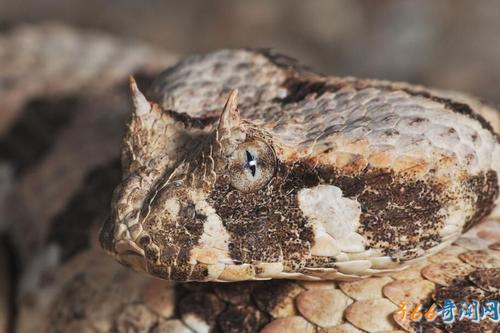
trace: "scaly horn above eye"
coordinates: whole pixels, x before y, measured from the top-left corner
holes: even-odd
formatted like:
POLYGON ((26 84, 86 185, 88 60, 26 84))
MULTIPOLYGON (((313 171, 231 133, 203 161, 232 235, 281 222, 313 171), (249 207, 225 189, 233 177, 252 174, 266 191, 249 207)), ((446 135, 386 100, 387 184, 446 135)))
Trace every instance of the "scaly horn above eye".
POLYGON ((239 127, 240 123, 240 118, 239 113, 237 109, 237 100, 238 90, 232 89, 230 93, 221 115, 220 117, 218 131, 219 129, 220 138, 224 136, 229 135, 232 129, 239 127))
POLYGON ((135 80, 132 76, 129 76, 129 85, 131 92, 134 109, 135 114, 140 117, 141 116, 149 113, 151 106, 150 104, 142 93, 139 89, 135 80))

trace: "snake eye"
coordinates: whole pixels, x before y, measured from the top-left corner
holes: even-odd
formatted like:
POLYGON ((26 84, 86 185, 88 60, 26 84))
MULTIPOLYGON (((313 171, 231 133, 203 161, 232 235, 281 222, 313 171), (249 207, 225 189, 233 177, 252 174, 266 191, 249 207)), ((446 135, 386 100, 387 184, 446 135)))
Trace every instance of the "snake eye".
POLYGON ((239 145, 231 155, 229 161, 229 175, 232 186, 243 192, 250 192, 257 191, 268 183, 274 174, 276 165, 276 158, 274 152, 265 142, 255 141, 245 142, 239 145))

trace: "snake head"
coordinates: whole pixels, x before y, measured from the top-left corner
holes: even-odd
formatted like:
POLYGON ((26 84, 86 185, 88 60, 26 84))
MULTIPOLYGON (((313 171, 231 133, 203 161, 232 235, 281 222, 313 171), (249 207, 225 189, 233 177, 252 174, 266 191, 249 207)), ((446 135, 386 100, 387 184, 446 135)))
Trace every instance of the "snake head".
MULTIPOLYGON (((245 262, 250 259, 264 262, 272 270, 283 270, 281 249, 273 252, 273 258, 268 258, 262 251, 256 252, 247 259, 245 245, 237 240, 267 237, 265 219, 271 206, 269 192, 275 190, 279 162, 272 138, 266 131, 241 118, 237 106, 237 90, 231 91, 220 115, 209 118, 194 118, 172 111, 163 109, 157 104, 149 102, 139 90, 132 77, 130 81, 134 111, 124 141, 122 156, 123 180, 114 193, 111 216, 101 230, 100 239, 102 246, 120 262, 138 271, 144 271, 161 278, 181 281, 190 280, 243 280, 256 278, 255 265, 245 262), (246 221, 252 224, 250 238, 239 237, 240 230, 236 227, 246 221)), ((259 241, 252 245, 261 248, 263 244, 259 241)))

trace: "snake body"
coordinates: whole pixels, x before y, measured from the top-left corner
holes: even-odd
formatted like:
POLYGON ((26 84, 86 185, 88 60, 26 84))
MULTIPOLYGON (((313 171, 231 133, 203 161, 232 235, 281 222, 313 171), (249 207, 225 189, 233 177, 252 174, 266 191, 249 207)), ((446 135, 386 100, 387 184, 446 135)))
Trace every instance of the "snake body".
MULTIPOLYGON (((77 104, 62 104, 77 113, 56 146, 35 164, 19 164, 13 193, 27 207, 9 228, 25 266, 19 292, 17 332, 338 332, 495 332, 499 325, 491 321, 444 323, 440 320, 414 322, 396 313, 402 301, 409 306, 443 304, 444 299, 498 299, 500 291, 500 225, 492 217, 479 224, 493 209, 498 198, 498 174, 500 170, 499 117, 495 110, 468 96, 399 83, 320 76, 286 57, 259 50, 225 50, 189 57, 160 74, 144 96, 132 80, 133 112, 122 143, 121 164, 116 161, 122 125, 127 117, 125 74, 156 70, 171 62, 171 56, 147 48, 142 61, 130 56, 138 46, 120 47, 121 57, 132 60, 108 76, 88 76, 70 93, 79 95, 77 104), (100 221, 105 220, 98 241, 120 263, 148 274, 138 274, 103 254, 94 238, 100 221), (233 283, 185 282, 190 281, 242 281, 233 283), (110 212, 106 205, 113 189, 110 212)), ((89 41, 89 47, 119 45, 113 40, 95 42, 86 35, 62 29, 62 35, 89 41)), ((61 40, 61 28, 50 29, 35 38, 61 40)), ((22 103, 14 90, 5 93, 14 106, 22 103)), ((49 83, 64 71, 45 72, 49 83)), ((39 85, 54 90, 54 84, 39 85)))
POLYGON ((150 103, 132 82, 135 110, 125 139, 123 155, 124 180, 115 193, 112 214, 101 235, 102 246, 125 264, 163 279, 232 281, 277 278, 304 279, 348 279, 396 270, 414 260, 438 252, 491 212, 498 197, 500 150, 499 138, 489 123, 468 105, 411 85, 348 78, 324 77, 306 70, 287 57, 251 50, 223 50, 205 55, 190 57, 160 75, 152 89, 152 95, 160 104, 150 103))

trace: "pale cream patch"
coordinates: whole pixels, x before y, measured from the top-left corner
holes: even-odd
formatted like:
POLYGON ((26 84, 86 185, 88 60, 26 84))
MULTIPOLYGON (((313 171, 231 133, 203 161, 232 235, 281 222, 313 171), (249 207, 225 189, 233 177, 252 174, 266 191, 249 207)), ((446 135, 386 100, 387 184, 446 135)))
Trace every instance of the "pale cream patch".
POLYGON ((195 332, 200 333, 208 333, 212 330, 211 329, 210 325, 196 315, 192 313, 189 313, 183 316, 182 315, 182 320, 184 323, 186 325, 195 332))
POLYGON ((164 205, 166 210, 170 216, 171 217, 173 218, 177 217, 178 214, 180 210, 180 204, 177 199, 173 198, 169 198, 169 199, 165 201, 164 205))
POLYGON ((273 263, 261 263, 256 265, 255 268, 256 266, 257 277, 262 278, 274 277, 283 272, 284 268, 283 264, 280 262, 277 262, 273 263))
POLYGON ((460 202, 459 204, 455 204, 449 207, 445 207, 441 208, 440 212, 443 216, 447 216, 445 224, 441 229, 439 233, 443 241, 454 240, 459 237, 461 233, 466 221, 470 219, 475 213, 475 208, 473 204, 471 199, 460 202))
POLYGON ((355 232, 352 232, 344 237, 344 238, 338 240, 338 243, 342 251, 347 252, 361 252, 365 250, 365 245, 366 241, 363 236, 355 232))
POLYGON ((243 281, 255 278, 255 272, 253 266, 248 264, 243 264, 241 265, 229 265, 225 266, 224 271, 220 274, 219 279, 223 281, 243 281))
POLYGON ((207 272, 208 270, 207 280, 209 280, 213 281, 218 280, 220 276, 223 272, 225 268, 225 265, 221 263, 217 263, 219 264, 211 264, 207 265, 207 272))
MULTIPOLYGON (((463 226, 461 225, 463 225, 466 218, 466 217, 463 210, 458 207, 451 207, 447 209, 449 213, 447 220, 447 225, 463 226)), ((445 212, 447 210, 441 210, 445 212)))
POLYGON ((232 263, 232 260, 229 255, 228 245, 230 241, 230 237, 222 222, 221 218, 217 215, 215 210, 202 198, 198 198, 195 202, 195 208, 198 213, 207 216, 203 226, 204 228, 203 233, 200 238, 198 245, 191 250, 191 260, 193 264, 199 262, 211 265, 219 263, 232 263))
POLYGON ((319 256, 332 257, 337 255, 340 253, 340 249, 337 245, 335 239, 334 239, 326 233, 323 235, 315 238, 315 243, 311 250, 311 254, 315 256, 319 256))
MULTIPOLYGON (((355 200, 343 197, 341 189, 332 185, 319 185, 312 188, 303 189, 299 192, 298 197, 299 206, 306 217, 315 224, 315 232, 318 246, 325 241, 325 233, 332 237, 335 242, 335 246, 345 252, 360 252, 365 250, 365 242, 364 238, 355 232, 358 228, 361 211, 360 204, 355 200)), ((314 251, 318 253, 334 252, 333 248, 321 250, 313 246, 314 251)))

